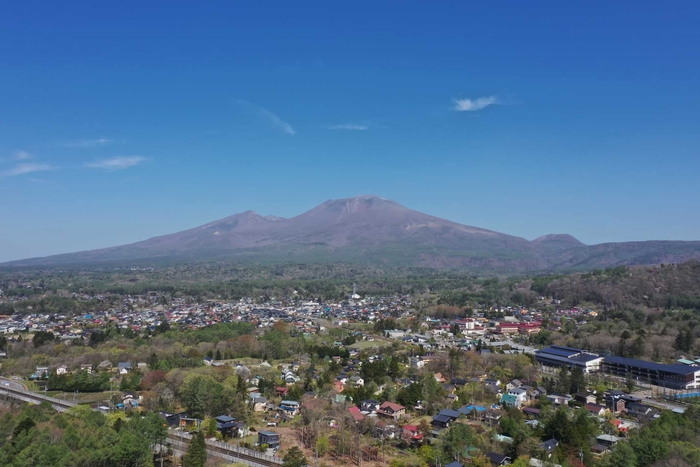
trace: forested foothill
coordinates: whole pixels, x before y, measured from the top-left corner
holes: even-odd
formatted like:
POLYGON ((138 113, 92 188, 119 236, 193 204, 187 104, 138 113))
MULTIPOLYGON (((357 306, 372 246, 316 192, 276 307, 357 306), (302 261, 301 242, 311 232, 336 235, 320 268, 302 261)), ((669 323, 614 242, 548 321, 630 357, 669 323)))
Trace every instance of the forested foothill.
MULTIPOLYGON (((27 407, 4 403, 0 453, 0 465, 105 465, 148 466, 162 461, 153 451, 166 432, 180 428, 169 417, 182 414, 184 430, 197 432, 184 465, 218 465, 201 450, 204 436, 276 455, 289 467, 313 463, 330 466, 367 463, 377 466, 491 465, 494 460, 506 458, 515 465, 532 465, 532 459, 560 465, 621 466, 700 465, 700 419, 692 398, 683 400, 684 413, 675 413, 634 398, 645 389, 639 381, 594 373, 542 368, 525 348, 559 344, 600 353, 668 363, 698 358, 700 323, 700 262, 673 265, 621 267, 568 274, 527 276, 476 276, 455 271, 366 269, 348 265, 239 266, 208 264, 146 268, 4 271, 0 273, 2 376, 45 394, 79 402, 79 407, 63 415, 46 406, 27 407), (280 434, 280 449, 273 449, 257 437, 262 429, 280 434), (619 411, 615 397, 627 397, 627 408, 619 411), (234 418, 234 423, 223 428, 219 416, 234 418), (516 333, 506 335, 507 326, 515 326, 516 333)), ((163 462, 179 462, 170 453, 163 462)))

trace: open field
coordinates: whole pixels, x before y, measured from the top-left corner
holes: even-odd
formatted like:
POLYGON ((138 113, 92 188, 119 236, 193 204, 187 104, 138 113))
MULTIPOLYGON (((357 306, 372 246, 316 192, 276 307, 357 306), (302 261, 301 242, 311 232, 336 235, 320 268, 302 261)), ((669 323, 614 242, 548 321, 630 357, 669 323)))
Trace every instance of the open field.
POLYGON ((349 346, 350 348, 354 348, 358 350, 364 350, 374 348, 382 348, 391 345, 390 341, 379 340, 377 339, 373 341, 359 341, 349 346))
POLYGON ((123 393, 119 391, 110 392, 110 391, 91 393, 80 393, 74 394, 69 392, 55 391, 46 391, 46 395, 52 397, 59 399, 70 401, 74 400, 80 403, 88 404, 110 400, 113 394, 121 395, 123 393))

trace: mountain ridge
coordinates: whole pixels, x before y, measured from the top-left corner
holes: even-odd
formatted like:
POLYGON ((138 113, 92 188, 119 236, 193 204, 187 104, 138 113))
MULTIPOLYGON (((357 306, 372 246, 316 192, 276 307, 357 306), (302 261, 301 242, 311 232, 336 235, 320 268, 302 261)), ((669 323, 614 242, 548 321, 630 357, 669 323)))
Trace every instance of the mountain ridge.
POLYGON ((539 271, 682 261, 700 256, 700 242, 658 241, 609 243, 587 246, 569 234, 548 234, 529 241, 520 237, 454 222, 410 209, 394 201, 374 195, 362 196, 327 201, 294 217, 263 216, 253 211, 245 211, 193 228, 125 245, 40 258, 32 258, 0 264, 4 267, 20 267, 106 264, 112 262, 140 262, 216 260, 241 261, 300 262, 356 261, 388 265, 419 266, 517 272, 522 271, 539 271))

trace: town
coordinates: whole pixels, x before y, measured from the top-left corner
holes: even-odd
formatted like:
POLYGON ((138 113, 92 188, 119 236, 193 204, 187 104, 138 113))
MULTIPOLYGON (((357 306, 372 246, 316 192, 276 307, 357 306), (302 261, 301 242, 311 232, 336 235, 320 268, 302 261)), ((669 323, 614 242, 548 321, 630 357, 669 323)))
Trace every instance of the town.
MULTIPOLYGON (((612 448, 667 412, 684 413, 688 407, 685 401, 700 396, 700 359, 689 356, 664 364, 554 344, 553 337, 564 328, 577 328, 597 319, 596 309, 576 307, 560 308, 557 300, 539 297, 547 312, 535 306, 477 307, 458 310, 437 306, 431 314, 419 314, 411 296, 361 297, 355 290, 342 301, 306 300, 295 297, 197 301, 192 297, 172 298, 156 291, 142 295, 72 294, 73 301, 111 304, 75 315, 43 312, 33 309, 0 317, 3 365, 0 370, 6 381, 56 397, 79 402, 107 415, 157 412, 172 433, 203 432, 207 438, 282 459, 305 458, 305 462, 410 465, 504 465, 525 462, 529 465, 587 465, 610 456, 612 448), (570 433, 572 420, 581 433, 570 433)), ((21 297, 3 303, 22 303, 21 297)))

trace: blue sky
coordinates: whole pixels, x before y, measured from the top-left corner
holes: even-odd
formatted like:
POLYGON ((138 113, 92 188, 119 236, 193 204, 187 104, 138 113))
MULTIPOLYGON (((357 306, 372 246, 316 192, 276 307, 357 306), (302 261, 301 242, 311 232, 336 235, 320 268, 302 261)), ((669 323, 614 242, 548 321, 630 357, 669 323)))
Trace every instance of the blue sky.
POLYGON ((430 214, 531 239, 547 233, 570 233, 586 243, 654 239, 700 240, 700 30, 700 5, 697 1, 661 2, 486 2, 486 7, 460 2, 437 6, 431 2, 25 2, 5 4, 0 26, 0 261, 117 245, 184 229, 251 208, 264 215, 294 216, 328 199, 374 193, 430 214))

